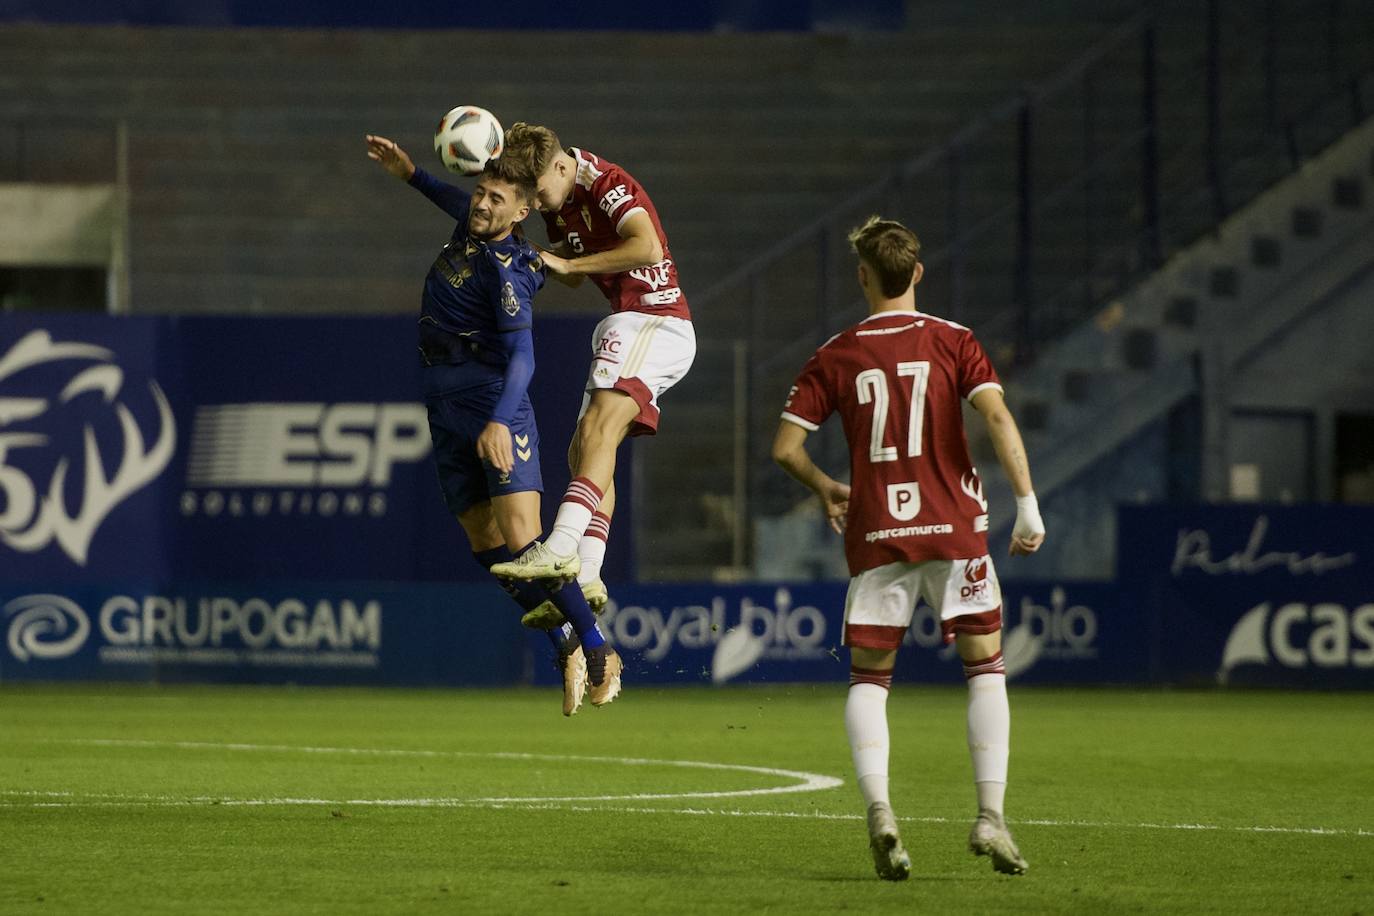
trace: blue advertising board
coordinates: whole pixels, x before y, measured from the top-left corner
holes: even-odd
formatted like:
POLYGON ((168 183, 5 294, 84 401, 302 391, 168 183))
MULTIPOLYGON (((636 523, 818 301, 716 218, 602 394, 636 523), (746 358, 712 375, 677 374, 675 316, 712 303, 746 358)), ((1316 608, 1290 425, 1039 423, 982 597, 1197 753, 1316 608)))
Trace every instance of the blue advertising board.
MULTIPOLYGON (((331 580, 472 581, 486 578, 439 495, 423 402, 412 318, 313 318, 36 316, 0 315, 0 586, 38 582, 331 580)), ((536 327, 536 371, 530 391, 541 429, 545 522, 550 524, 568 477, 565 454, 580 404, 594 317, 539 318, 536 327)), ((607 579, 630 576, 630 537, 612 538, 606 562, 607 579)), ((615 527, 628 533, 633 499, 621 496, 615 527)), ((630 461, 619 462, 618 492, 631 493, 630 461)))
POLYGON ((1119 585, 1124 596, 1140 604, 1144 613, 1156 621, 1159 632, 1152 677, 1165 682, 1300 687, 1374 687, 1374 507, 1337 505, 1248 505, 1242 506, 1125 507, 1119 511, 1119 585))
MULTIPOLYGON (((840 645, 846 582, 736 585, 706 583, 622 585, 611 589, 611 599, 601 625, 608 639, 625 658, 627 683, 842 682, 849 678, 848 652, 840 645)), ((1005 654, 1009 678, 1022 683, 1137 683, 1146 677, 1149 657, 1146 623, 1135 613, 1123 613, 1117 606, 1118 592, 1111 584, 1083 583, 1048 584, 1003 582, 1006 633, 1005 654)), ((954 647, 944 645, 935 612, 923 605, 917 608, 894 674, 900 682, 958 683, 963 677, 954 647)), ((535 662, 535 683, 558 683, 554 666, 535 662)), ((536 657, 553 657, 545 638, 531 634, 528 644, 536 657)))
POLYGON ((0 600, 0 682, 67 680, 364 685, 506 685, 522 680, 529 660, 515 608, 496 585, 361 582, 185 583, 169 586, 142 580, 95 584, 34 584, 16 594, 11 587, 0 600))

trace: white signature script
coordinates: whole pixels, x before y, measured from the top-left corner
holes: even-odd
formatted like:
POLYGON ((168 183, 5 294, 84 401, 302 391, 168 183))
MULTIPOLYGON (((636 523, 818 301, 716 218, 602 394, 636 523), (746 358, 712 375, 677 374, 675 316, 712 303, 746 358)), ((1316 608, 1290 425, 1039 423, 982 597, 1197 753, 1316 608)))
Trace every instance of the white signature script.
POLYGON ((1239 574, 1255 574, 1272 567, 1285 567, 1290 575, 1309 573, 1316 575, 1355 564, 1356 554, 1351 552, 1330 556, 1320 552, 1308 555, 1296 551, 1286 552, 1261 552, 1269 526, 1268 516, 1260 515, 1255 521, 1245 548, 1241 551, 1218 559, 1212 556, 1210 534, 1204 529, 1184 529, 1179 532, 1171 572, 1178 577, 1185 569, 1195 568, 1210 575, 1239 574))

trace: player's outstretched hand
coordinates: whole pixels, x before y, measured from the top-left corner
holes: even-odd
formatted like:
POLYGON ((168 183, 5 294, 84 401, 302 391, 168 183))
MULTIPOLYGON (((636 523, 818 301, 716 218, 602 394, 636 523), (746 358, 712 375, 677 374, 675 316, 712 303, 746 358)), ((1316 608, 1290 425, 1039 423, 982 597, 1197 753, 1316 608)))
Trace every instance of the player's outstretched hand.
POLYGON ((569 260, 546 250, 540 250, 540 258, 549 273, 560 277, 569 275, 570 271, 570 264, 569 260))
POLYGON ((374 135, 366 135, 367 153, 369 158, 379 163, 387 172, 404 181, 408 181, 414 174, 415 166, 405 150, 388 138, 374 135))
POLYGON ((511 436, 509 428, 503 424, 491 420, 484 428, 477 441, 476 450, 479 458, 502 473, 509 473, 514 467, 511 436))
POLYGON ((825 511, 831 528, 838 533, 843 533, 846 527, 850 493, 850 486, 840 482, 831 480, 826 484, 820 494, 825 511))
POLYGON ((1013 529, 1009 553, 1014 556, 1024 556, 1036 552, 1044 541, 1045 529, 1038 507, 1038 501, 1033 493, 1028 496, 1016 498, 1017 514, 1013 529))

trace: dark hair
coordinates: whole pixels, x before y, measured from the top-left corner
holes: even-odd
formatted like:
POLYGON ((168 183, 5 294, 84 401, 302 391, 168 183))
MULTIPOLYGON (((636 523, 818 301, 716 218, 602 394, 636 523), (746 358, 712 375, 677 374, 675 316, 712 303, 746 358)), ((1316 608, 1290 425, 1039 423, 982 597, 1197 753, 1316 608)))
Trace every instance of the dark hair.
POLYGON ((525 205, 533 205, 536 195, 536 180, 519 164, 502 156, 488 159, 481 173, 481 177, 492 177, 515 187, 520 193, 525 205))

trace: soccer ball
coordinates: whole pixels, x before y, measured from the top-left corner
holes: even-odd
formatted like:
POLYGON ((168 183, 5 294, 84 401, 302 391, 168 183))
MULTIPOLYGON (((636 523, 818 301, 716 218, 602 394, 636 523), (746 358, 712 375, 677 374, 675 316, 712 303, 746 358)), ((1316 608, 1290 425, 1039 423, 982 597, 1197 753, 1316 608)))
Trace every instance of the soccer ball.
POLYGON ((489 159, 500 155, 504 140, 504 130, 499 121, 488 111, 480 107, 465 105, 452 108, 440 121, 435 133, 435 149, 448 169, 459 174, 470 176, 479 174, 489 159))

